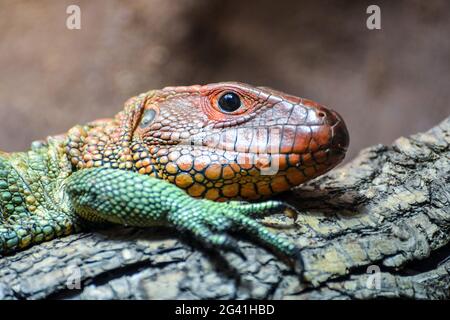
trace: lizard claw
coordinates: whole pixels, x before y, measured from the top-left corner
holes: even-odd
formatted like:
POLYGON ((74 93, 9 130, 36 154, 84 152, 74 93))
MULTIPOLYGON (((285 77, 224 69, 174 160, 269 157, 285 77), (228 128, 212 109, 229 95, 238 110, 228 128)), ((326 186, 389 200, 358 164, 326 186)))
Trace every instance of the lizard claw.
POLYGON ((294 207, 293 206, 286 203, 283 203, 285 207, 284 209, 284 213, 288 218, 292 218, 294 223, 296 222, 299 214, 299 211, 294 207))
POLYGON ((294 266, 294 271, 302 277, 303 275, 304 269, 304 265, 303 258, 301 254, 301 250, 297 248, 295 250, 293 254, 294 266))
POLYGON ((245 261, 248 259, 247 258, 239 246, 237 241, 235 239, 228 237, 227 238, 226 242, 222 245, 222 249, 225 251, 229 251, 232 252, 238 256, 243 260, 245 261))

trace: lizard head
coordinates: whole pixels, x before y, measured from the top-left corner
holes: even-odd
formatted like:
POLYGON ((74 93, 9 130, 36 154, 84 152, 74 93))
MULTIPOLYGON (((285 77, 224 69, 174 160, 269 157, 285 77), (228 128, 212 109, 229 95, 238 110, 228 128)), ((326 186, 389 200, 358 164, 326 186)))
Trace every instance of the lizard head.
POLYGON ((310 100, 297 97, 264 87, 255 87, 240 83, 226 82, 201 86, 171 87, 147 92, 129 100, 124 111, 117 115, 113 124, 96 123, 91 126, 97 134, 87 133, 98 141, 100 136, 106 136, 105 146, 95 164, 94 154, 90 156, 91 165, 104 165, 105 153, 110 165, 165 179, 186 190, 190 195, 215 200, 240 199, 257 199, 287 190, 322 174, 336 166, 344 157, 349 141, 348 133, 344 121, 337 113, 310 100))

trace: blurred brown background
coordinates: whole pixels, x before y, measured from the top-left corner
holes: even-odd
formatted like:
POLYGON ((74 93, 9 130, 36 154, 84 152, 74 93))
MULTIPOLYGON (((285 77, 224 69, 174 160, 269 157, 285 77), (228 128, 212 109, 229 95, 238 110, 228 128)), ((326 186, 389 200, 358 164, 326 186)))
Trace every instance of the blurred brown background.
POLYGON ((286 92, 315 100, 340 112, 346 120, 351 138, 350 160, 363 147, 377 143, 389 143, 397 137, 428 129, 450 114, 450 1, 277 1, 159 0, 130 2, 110 0, 82 1, 10 1, 0 0, 0 149, 11 151, 24 150, 34 140, 65 131, 75 124, 113 115, 122 108, 123 102, 129 97, 149 89, 172 85, 203 83, 232 80, 273 87, 286 92), (369 31, 366 27, 366 7, 374 3, 381 7, 382 30, 369 31), (67 30, 66 25, 66 7, 74 3, 81 7, 81 30, 67 30))

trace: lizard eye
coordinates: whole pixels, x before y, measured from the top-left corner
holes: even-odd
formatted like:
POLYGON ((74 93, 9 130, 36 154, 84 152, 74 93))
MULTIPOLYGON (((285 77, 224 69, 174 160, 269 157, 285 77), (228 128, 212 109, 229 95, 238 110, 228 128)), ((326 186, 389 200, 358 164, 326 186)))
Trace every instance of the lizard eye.
POLYGON ((144 114, 141 121, 139 126, 142 128, 148 127, 147 126, 151 123, 152 123, 155 118, 156 114, 156 111, 152 109, 149 109, 144 111, 144 114))
POLYGON ((218 101, 218 104, 221 110, 225 112, 231 112, 235 111, 240 108, 241 104, 241 102, 240 98, 236 93, 232 92, 227 92, 221 96, 218 101))

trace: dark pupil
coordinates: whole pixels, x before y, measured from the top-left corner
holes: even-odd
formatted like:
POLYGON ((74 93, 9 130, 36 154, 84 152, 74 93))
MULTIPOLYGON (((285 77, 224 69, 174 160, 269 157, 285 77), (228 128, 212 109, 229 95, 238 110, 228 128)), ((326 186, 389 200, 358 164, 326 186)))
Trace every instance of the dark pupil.
POLYGON ((232 112, 236 110, 241 106, 241 102, 239 96, 234 93, 230 92, 225 94, 220 98, 218 102, 221 109, 226 112, 232 112))

